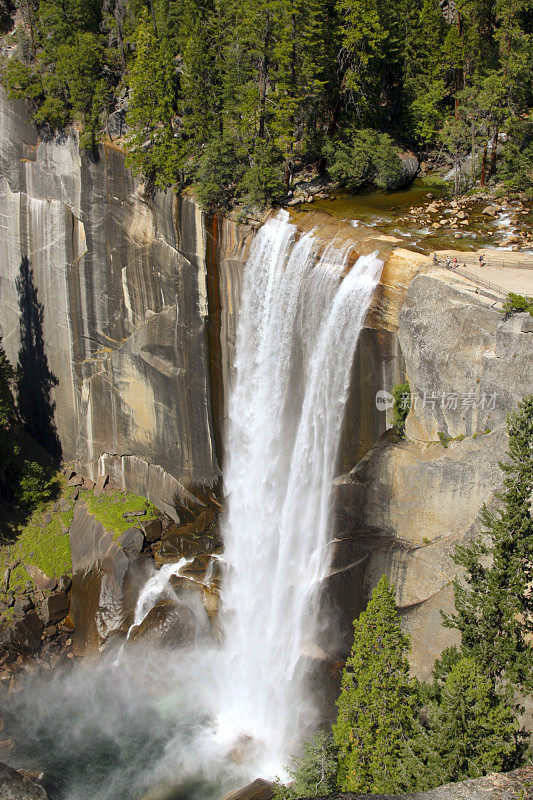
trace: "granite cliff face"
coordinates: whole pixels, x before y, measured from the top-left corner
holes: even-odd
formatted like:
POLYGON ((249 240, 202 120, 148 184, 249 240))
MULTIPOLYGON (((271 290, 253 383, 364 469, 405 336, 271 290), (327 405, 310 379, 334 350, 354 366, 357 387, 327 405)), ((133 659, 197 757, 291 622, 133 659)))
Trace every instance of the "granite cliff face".
POLYGON ((79 154, 76 131, 48 142, 40 142, 23 106, 0 97, 0 202, 2 211, 0 320, 4 347, 11 362, 20 364, 26 374, 28 417, 39 417, 37 435, 46 444, 54 443, 64 459, 78 462, 89 476, 108 471, 119 485, 146 495, 168 511, 176 494, 185 503, 201 487, 213 487, 220 474, 216 443, 222 413, 211 400, 211 386, 217 389, 222 380, 222 341, 231 341, 231 332, 219 338, 219 328, 226 333, 227 321, 209 307, 214 297, 207 287, 219 279, 211 270, 240 266, 249 228, 222 223, 215 242, 201 212, 191 200, 176 198, 171 191, 150 197, 125 167, 122 153, 102 146, 97 162, 79 154), (37 383, 44 388, 39 402, 30 396, 37 383))
POLYGON ((396 599, 413 644, 413 669, 422 678, 427 677, 435 658, 445 646, 455 643, 455 633, 441 626, 440 609, 449 611, 454 607, 451 582, 457 570, 451 558, 455 545, 481 533, 478 513, 483 503, 491 504, 503 478, 497 462, 504 460, 507 447, 506 416, 533 386, 532 338, 520 315, 505 320, 492 299, 477 293, 473 284, 441 269, 416 276, 408 289, 400 315, 398 336, 407 376, 415 399, 406 422, 406 440, 400 440, 391 430, 382 436, 356 467, 337 481, 339 545, 337 557, 339 564, 353 564, 347 576, 331 576, 341 599, 345 623, 358 612, 376 581, 385 572, 396 586, 396 599))

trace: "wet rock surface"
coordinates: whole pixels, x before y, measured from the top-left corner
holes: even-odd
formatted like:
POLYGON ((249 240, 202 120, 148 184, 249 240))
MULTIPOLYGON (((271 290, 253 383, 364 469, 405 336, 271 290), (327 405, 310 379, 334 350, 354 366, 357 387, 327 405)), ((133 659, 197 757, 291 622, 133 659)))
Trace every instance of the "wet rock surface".
POLYGON ((0 797, 3 800, 48 800, 48 795, 42 787, 5 764, 0 763, 0 797))
POLYGON ((197 628, 194 614, 190 608, 169 598, 164 598, 157 603, 148 613, 142 623, 131 630, 129 641, 133 644, 140 642, 156 642, 163 645, 178 647, 195 642, 197 628))

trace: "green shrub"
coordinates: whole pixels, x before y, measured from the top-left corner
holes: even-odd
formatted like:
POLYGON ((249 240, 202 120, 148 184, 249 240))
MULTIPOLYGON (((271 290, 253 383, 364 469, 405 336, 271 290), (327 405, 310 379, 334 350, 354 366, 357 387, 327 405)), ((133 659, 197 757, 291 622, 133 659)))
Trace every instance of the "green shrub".
POLYGON ((355 129, 351 128, 342 139, 327 145, 325 149, 328 162, 328 170, 332 178, 338 181, 352 191, 359 189, 365 185, 373 184, 383 189, 392 189, 397 185, 402 173, 402 164, 391 137, 386 134, 370 129, 355 129))
POLYGON ((394 401, 393 408, 393 427, 401 438, 405 438, 405 424, 411 405, 411 393, 409 384, 407 381, 394 387, 393 392, 394 401))
POLYGON ((57 492, 57 484, 53 475, 50 474, 50 471, 36 462, 32 462, 25 460, 22 467, 20 480, 18 485, 15 490, 16 499, 24 509, 31 509, 35 508, 41 504, 49 501, 57 492))
POLYGON ((533 297, 524 296, 511 292, 508 295, 506 300, 502 307, 502 311, 505 315, 506 320, 514 313, 529 312, 533 317, 533 297))
POLYGON ((450 437, 445 434, 444 432, 440 431, 438 431, 438 437, 441 444, 444 448, 447 448, 450 441, 450 437))

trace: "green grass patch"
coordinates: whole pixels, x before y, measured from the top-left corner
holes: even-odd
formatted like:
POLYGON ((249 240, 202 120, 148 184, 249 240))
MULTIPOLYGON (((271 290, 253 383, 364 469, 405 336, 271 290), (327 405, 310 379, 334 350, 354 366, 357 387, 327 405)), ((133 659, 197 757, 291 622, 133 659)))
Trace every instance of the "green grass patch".
POLYGON ((48 576, 58 578, 72 569, 69 533, 62 533, 61 521, 65 527, 69 527, 72 521, 73 511, 54 514, 52 521, 48 525, 41 527, 35 518, 42 517, 42 513, 35 514, 32 519, 22 530, 15 543, 11 546, 2 548, 2 555, 5 563, 18 559, 23 563, 11 573, 10 582, 10 588, 22 587, 30 577, 22 565, 31 565, 37 567, 48 576))
POLYGON ((82 496, 88 510, 105 528, 113 533, 115 539, 138 522, 153 519, 158 515, 158 509, 145 498, 131 493, 117 491, 110 495, 102 494, 97 498, 91 491, 82 491, 82 496), (126 512, 132 513, 141 511, 145 512, 141 516, 126 518, 122 515, 126 512))
MULTIPOLYGON (((23 587, 30 578, 24 566, 35 566, 50 577, 58 578, 63 574, 71 572, 72 567, 69 534, 61 532, 70 526, 73 516, 73 509, 65 512, 53 512, 56 501, 40 504, 28 521, 15 527, 13 542, 0 545, 0 570, 2 577, 8 564, 18 559, 22 562, 10 575, 10 588, 15 589, 23 587), (52 513, 52 521, 44 526, 42 522, 46 513, 52 513)), ((71 500, 73 490, 67 487, 64 477, 59 473, 56 478, 64 499, 71 500)))
MULTIPOLYGON (((69 534, 61 531, 71 526, 74 512, 73 496, 77 489, 68 486, 64 475, 58 473, 54 478, 58 486, 58 498, 46 503, 41 503, 26 523, 11 523, 11 534, 13 541, 0 545, 0 580, 2 579, 7 565, 18 559, 22 562, 10 575, 10 588, 16 590, 21 588, 31 579, 24 566, 33 565, 50 577, 58 578, 72 570, 69 534), (58 499, 69 500, 73 506, 71 510, 65 512, 53 511, 58 499), (43 519, 48 512, 53 516, 49 524, 43 526, 43 519)), ((147 499, 134 494, 118 491, 110 495, 104 494, 96 498, 92 491, 82 490, 80 494, 90 513, 103 524, 105 528, 113 533, 115 539, 122 533, 138 522, 155 518, 159 512, 147 499), (140 517, 124 518, 124 512, 144 512, 140 517)))

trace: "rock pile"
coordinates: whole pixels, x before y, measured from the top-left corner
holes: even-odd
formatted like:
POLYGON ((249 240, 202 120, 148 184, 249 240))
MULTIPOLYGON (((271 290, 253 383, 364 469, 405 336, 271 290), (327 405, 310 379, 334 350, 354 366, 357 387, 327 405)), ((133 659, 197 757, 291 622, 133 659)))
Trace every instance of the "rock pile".
POLYGON ((485 230, 484 234, 496 237, 503 237, 496 243, 502 247, 510 246, 514 250, 518 250, 520 246, 530 246, 533 242, 533 234, 529 226, 525 224, 525 217, 531 213, 530 209, 524 201, 518 200, 513 201, 503 200, 486 204, 483 197, 463 197, 451 200, 447 199, 435 199, 428 194, 429 204, 410 208, 408 214, 398 218, 397 223, 425 225, 435 232, 445 230, 452 233, 455 238, 461 238, 463 230, 469 230, 474 224, 484 226, 491 224, 493 230, 485 230))

